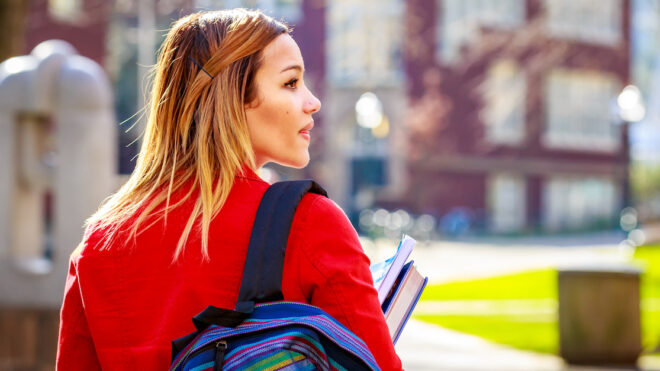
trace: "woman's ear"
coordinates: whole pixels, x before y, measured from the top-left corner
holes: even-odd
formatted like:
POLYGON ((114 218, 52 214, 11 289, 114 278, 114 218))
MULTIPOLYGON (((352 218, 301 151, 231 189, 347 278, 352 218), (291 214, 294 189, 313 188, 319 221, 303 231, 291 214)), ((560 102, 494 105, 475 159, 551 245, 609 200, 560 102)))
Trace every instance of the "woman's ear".
POLYGON ((250 102, 244 104, 244 108, 245 110, 257 108, 260 104, 262 99, 261 98, 259 94, 257 93, 253 100, 250 102))

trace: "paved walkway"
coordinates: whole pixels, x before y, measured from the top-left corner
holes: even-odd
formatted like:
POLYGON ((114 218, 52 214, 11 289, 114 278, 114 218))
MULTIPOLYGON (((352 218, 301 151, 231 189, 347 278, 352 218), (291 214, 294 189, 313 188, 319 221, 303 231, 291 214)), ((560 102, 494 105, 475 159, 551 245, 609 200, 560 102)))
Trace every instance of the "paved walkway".
MULTIPOLYGON (((560 357, 519 350, 489 342, 481 338, 449 330, 412 319, 408 323, 396 347, 397 352, 401 357, 404 367, 408 371, 598 371, 616 371, 631 370, 624 368, 613 368, 572 366, 566 365, 560 357)), ((660 358, 641 357, 638 370, 660 371, 660 358)))
MULTIPOLYGON (((456 241, 442 241, 418 244, 411 255, 421 272, 429 277, 429 282, 436 283, 485 277, 526 270, 550 267, 570 267, 590 265, 610 265, 625 262, 633 251, 619 244, 623 236, 615 233, 582 236, 487 240, 479 239, 456 241)), ((498 371, 593 370, 618 370, 611 368, 606 368, 566 366, 560 357, 522 351, 496 344, 477 337, 449 330, 419 321, 411 319, 406 326, 396 348, 407 371, 441 370, 454 371, 498 371)), ((394 253, 397 241, 362 241, 365 250, 373 262, 382 260, 394 253)), ((641 370, 660 370, 660 360, 656 358, 642 357, 639 364, 641 370)))
POLYGON ((463 371, 532 371, 561 370, 563 366, 562 360, 556 356, 534 354, 530 352, 524 352, 494 344, 478 337, 472 336, 431 325, 415 320, 410 320, 396 346, 397 352, 401 358, 405 369, 409 371, 436 371, 440 370, 463 371))

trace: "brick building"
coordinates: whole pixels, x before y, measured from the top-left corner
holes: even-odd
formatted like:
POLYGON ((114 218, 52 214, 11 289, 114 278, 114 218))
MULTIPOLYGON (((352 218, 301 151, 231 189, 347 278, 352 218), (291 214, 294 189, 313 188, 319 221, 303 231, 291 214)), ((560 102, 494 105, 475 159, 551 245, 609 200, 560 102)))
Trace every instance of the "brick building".
POLYGON ((75 47, 78 53, 87 57, 104 66, 107 53, 106 44, 113 3, 101 0, 83 0, 75 1, 57 0, 53 1, 43 0, 34 0, 28 2, 29 7, 26 13, 25 29, 23 54, 27 54, 40 42, 51 39, 59 39, 67 41, 75 47))
POLYGON ((366 207, 404 208, 415 213, 428 213, 440 218, 449 214, 469 217, 473 225, 499 234, 529 230, 574 230, 612 226, 621 208, 628 203, 628 147, 627 128, 613 108, 620 90, 629 82, 630 58, 630 1, 513 0, 491 1, 467 0, 352 2, 340 0, 327 3, 328 39, 325 119, 328 142, 325 165, 332 173, 324 180, 347 210, 356 211, 366 207), (381 138, 356 126, 353 106, 361 93, 371 91, 380 96, 390 135, 381 138))
POLYGON ((630 59, 630 2, 625 0, 579 1, 504 0, 495 2, 446 0, 437 2, 409 0, 406 13, 405 60, 408 106, 405 125, 409 130, 407 166, 408 188, 399 201, 414 211, 443 215, 460 206, 483 220, 492 232, 510 232, 539 228, 548 231, 610 226, 628 200, 628 149, 627 130, 612 108, 618 94, 629 81, 630 59))

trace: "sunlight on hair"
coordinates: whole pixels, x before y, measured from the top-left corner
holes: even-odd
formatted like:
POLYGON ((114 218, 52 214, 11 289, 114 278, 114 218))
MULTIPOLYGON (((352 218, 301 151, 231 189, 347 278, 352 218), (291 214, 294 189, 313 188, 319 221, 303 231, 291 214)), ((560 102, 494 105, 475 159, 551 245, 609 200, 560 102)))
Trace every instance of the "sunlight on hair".
POLYGON ((161 219, 167 223, 167 213, 190 199, 194 199, 194 205, 173 257, 173 263, 181 256, 191 233, 200 233, 202 255, 208 260, 208 235, 210 222, 223 206, 233 185, 235 175, 246 166, 256 171, 255 161, 246 122, 244 106, 255 98, 255 90, 252 80, 260 65, 261 51, 280 34, 289 32, 288 27, 258 11, 235 9, 190 14, 174 23, 160 49, 149 100, 147 124, 135 169, 128 180, 117 193, 108 198, 86 224, 90 232, 101 228, 105 230, 103 248, 108 248, 113 240, 119 238, 129 241, 161 219))

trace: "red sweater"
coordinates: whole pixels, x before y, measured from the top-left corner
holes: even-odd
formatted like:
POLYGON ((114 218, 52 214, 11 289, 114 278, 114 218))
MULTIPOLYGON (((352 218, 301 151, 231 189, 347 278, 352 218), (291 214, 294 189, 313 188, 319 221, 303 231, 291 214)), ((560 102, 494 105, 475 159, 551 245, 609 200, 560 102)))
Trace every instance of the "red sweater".
MULTIPOLYGON (((199 234, 191 233, 183 256, 175 263, 171 262, 174 250, 192 209, 193 202, 189 201, 168 214, 167 225, 161 221, 143 230, 135 239, 119 239, 107 250, 99 250, 100 238, 104 232, 86 233, 82 244, 71 256, 62 309, 57 358, 58 370, 167 370, 171 359, 171 340, 195 331, 191 318, 209 305, 233 309, 238 295, 245 257, 258 204, 269 185, 250 170, 243 176, 238 176, 223 208, 211 222, 209 236, 209 261, 201 259, 199 234)), ((355 231, 341 209, 329 199, 315 194, 307 194, 301 201, 293 221, 285 258, 282 287, 285 300, 310 303, 323 309, 365 341, 382 370, 401 370, 401 362, 396 354, 382 313, 369 269, 370 262, 362 249, 355 231)))

